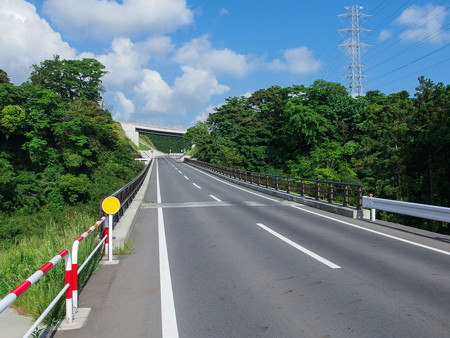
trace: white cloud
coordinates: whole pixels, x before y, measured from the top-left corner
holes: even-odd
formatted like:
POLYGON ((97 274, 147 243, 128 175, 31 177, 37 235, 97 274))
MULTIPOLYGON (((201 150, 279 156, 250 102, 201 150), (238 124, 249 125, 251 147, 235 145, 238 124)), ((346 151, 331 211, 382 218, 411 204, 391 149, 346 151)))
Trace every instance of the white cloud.
POLYGON ((227 74, 237 76, 243 76, 254 69, 254 65, 249 62, 249 57, 241 54, 236 53, 228 49, 217 50, 212 48, 212 47, 207 35, 192 40, 180 48, 175 54, 173 60, 179 64, 188 65, 197 68, 209 69, 215 73, 220 74, 227 74))
POLYGON ((185 0, 123 0, 121 4, 113 0, 46 0, 44 4, 44 11, 55 25, 72 36, 95 36, 99 38, 112 38, 118 36, 138 36, 144 33, 148 35, 161 34, 171 32, 193 21, 193 14, 188 8, 185 0))
POLYGON ((134 44, 129 39, 123 38, 113 39, 110 53, 98 56, 96 57, 101 63, 105 65, 108 74, 104 77, 103 82, 108 89, 117 90, 129 90, 133 88, 136 82, 140 81, 143 75, 141 67, 144 64, 148 61, 148 57, 144 57, 143 55, 136 52, 134 44))
POLYGON ((403 11, 401 15, 394 21, 398 24, 409 26, 410 28, 404 31, 401 35, 401 39, 408 41, 418 41, 428 37, 429 42, 437 44, 442 42, 449 37, 449 34, 440 34, 442 31, 443 24, 447 15, 447 12, 445 8, 441 6, 433 6, 432 4, 428 4, 422 7, 418 6, 412 6, 403 11))
POLYGON ((207 107, 199 113, 199 114, 195 116, 195 120, 190 122, 193 126, 196 122, 202 122, 206 121, 206 120, 210 114, 215 113, 215 108, 218 106, 210 105, 207 107))
POLYGON ((302 46, 302 47, 287 49, 284 53, 284 61, 277 59, 270 63, 269 64, 269 68, 278 71, 287 71, 292 73, 296 75, 303 75, 312 74, 319 70, 322 64, 320 60, 314 58, 313 53, 306 47, 302 46))
POLYGON ((13 83, 19 84, 27 79, 31 71, 30 66, 35 63, 50 59, 56 54, 60 55, 63 58, 74 58, 76 54, 75 50, 69 46, 69 44, 63 41, 60 34, 52 30, 47 21, 41 18, 36 12, 36 8, 31 4, 23 0, 2 0, 0 3, 0 51, 0 65, 9 75, 13 83))
POLYGON ((221 8, 220 11, 220 16, 224 16, 228 14, 229 12, 227 9, 223 8, 221 8))
POLYGON ((190 66, 182 66, 183 75, 175 80, 174 89, 175 95, 173 99, 183 101, 183 110, 187 109, 188 110, 197 108, 200 104, 202 105, 206 102, 214 95, 220 95, 230 90, 230 88, 224 85, 219 84, 215 76, 211 71, 203 69, 196 69, 190 66))
POLYGON ((391 36, 392 38, 392 33, 391 31, 387 29, 383 29, 380 33, 378 39, 380 41, 384 41, 390 38, 391 36))
POLYGON ((115 101, 118 105, 118 109, 114 115, 114 119, 118 121, 127 121, 131 118, 135 111, 135 108, 133 103, 132 100, 128 99, 123 92, 119 91, 115 93, 115 101))

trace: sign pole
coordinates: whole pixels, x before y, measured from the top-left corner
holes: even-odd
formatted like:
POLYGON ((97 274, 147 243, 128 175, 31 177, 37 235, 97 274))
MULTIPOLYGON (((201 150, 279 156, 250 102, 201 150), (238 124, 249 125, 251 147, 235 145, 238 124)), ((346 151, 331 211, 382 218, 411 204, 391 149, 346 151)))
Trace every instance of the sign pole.
POLYGON ((108 220, 109 226, 109 230, 108 235, 109 239, 108 254, 108 261, 111 263, 113 259, 113 240, 112 242, 113 236, 113 214, 109 214, 109 222, 108 220))
POLYGON ((108 214, 108 239, 107 237, 108 242, 107 246, 108 256, 108 263, 111 264, 115 263, 113 260, 113 215, 119 211, 120 207, 120 201, 115 197, 110 196, 106 198, 102 203, 102 208, 104 212, 108 214))

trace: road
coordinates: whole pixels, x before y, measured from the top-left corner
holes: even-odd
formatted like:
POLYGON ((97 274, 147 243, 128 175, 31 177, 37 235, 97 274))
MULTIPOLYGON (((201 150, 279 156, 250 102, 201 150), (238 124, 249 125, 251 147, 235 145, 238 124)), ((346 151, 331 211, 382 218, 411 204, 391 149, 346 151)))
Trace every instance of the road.
POLYGON ((121 258, 118 273, 108 266, 113 283, 104 276, 100 283, 112 283, 109 294, 116 294, 112 300, 105 292, 102 299, 98 292, 86 291, 85 304, 93 308, 93 314, 86 327, 81 330, 56 335, 63 337, 89 336, 210 337, 449 337, 450 330, 450 242, 433 238, 436 234, 419 235, 389 227, 342 217, 249 191, 192 167, 167 158, 159 158, 153 169, 152 178, 133 233, 136 248, 132 255, 121 258), (106 328, 101 326, 101 321, 110 321, 106 328), (100 315, 105 308, 110 310, 100 315))

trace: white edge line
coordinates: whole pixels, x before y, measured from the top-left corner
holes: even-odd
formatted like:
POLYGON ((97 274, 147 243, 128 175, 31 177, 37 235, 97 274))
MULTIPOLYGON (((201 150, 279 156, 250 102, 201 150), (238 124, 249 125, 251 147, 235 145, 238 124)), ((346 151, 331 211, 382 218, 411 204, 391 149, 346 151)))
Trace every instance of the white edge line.
MULTIPOLYGON (((171 337, 178 338, 178 330, 172 287, 169 262, 168 255, 163 214, 162 208, 158 208, 158 229, 159 249, 160 271, 160 283, 161 305, 162 329, 162 337, 171 337)), ((160 204, 161 200, 158 164, 156 167, 157 189, 157 203, 160 204)))
POLYGON ((213 195, 209 195, 209 196, 218 202, 220 202, 222 201, 213 195))
POLYGON ((201 189, 201 187, 194 183, 192 183, 196 188, 201 189))
POLYGON ((360 226, 328 216, 317 213, 297 206, 291 205, 291 207, 319 216, 325 218, 360 229, 369 232, 382 236, 389 238, 416 246, 426 249, 444 254, 450 256, 450 252, 435 248, 425 245, 408 240, 402 238, 387 234, 360 226))
POLYGON ((305 248, 296 243, 289 239, 276 232, 264 225, 260 223, 256 223, 256 226, 257 225, 271 234, 278 238, 297 249, 298 250, 306 254, 333 269, 337 269, 341 268, 341 267, 324 258, 305 248))

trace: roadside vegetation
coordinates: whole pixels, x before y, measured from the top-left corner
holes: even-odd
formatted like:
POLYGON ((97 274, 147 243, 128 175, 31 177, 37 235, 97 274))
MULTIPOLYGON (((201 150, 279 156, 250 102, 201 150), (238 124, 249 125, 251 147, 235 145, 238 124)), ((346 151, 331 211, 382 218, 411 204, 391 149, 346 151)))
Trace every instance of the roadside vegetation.
MULTIPOLYGON (((63 249, 70 249, 74 240, 98 220, 99 208, 101 200, 133 179, 145 166, 133 159, 138 156, 136 147, 126 138, 119 124, 113 121, 110 112, 104 107, 101 95, 104 91, 101 79, 105 74, 104 66, 95 59, 62 60, 56 55, 53 59, 32 66, 33 70, 28 81, 20 85, 13 85, 4 71, 0 70, 0 296, 2 298, 63 249)), ((25 313, 37 317, 64 285, 64 262, 61 262, 13 304, 25 313)), ((83 261, 94 245, 95 234, 86 239, 80 246, 79 261, 83 261)), ((61 313, 59 307, 48 317, 48 321, 58 317, 61 313)), ((95 269, 95 259, 93 264, 82 273, 86 276, 95 269)))
MULTIPOLYGON (((308 87, 300 85, 283 88, 276 86, 256 91, 249 97, 231 97, 204 121, 187 130, 184 138, 188 146, 195 144, 200 151, 195 156, 200 160, 225 166, 266 173, 287 175, 306 178, 364 184, 367 194, 372 193, 376 197, 443 206, 450 206, 450 85, 435 83, 421 76, 413 98, 405 91, 386 95, 378 91, 370 91, 363 97, 352 98, 341 84, 318 80, 308 87)), ((380 212, 384 219, 444 233, 450 233, 447 223, 416 219, 380 212)))

